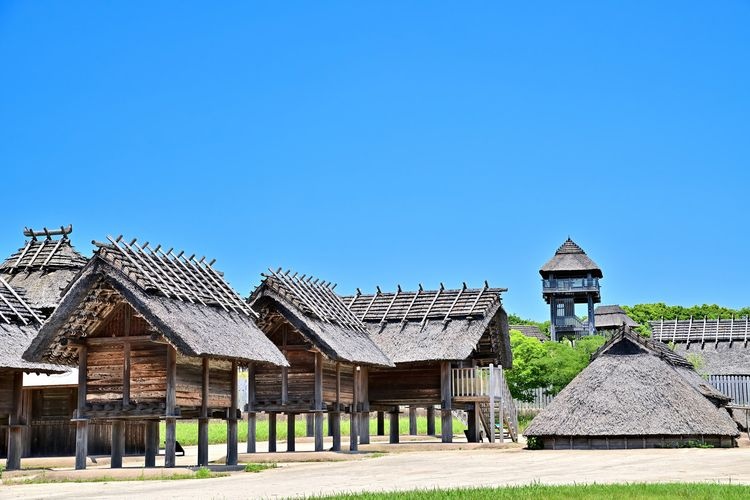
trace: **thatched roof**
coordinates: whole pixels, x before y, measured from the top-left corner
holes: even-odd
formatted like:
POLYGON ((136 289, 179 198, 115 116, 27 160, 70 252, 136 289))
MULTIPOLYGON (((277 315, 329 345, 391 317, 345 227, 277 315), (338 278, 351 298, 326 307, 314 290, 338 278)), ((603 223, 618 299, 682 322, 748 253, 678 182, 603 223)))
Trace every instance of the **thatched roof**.
POLYGON ((667 346, 659 342, 642 339, 628 328, 623 328, 594 355, 593 360, 532 422, 523 434, 527 436, 686 436, 739 436, 737 427, 725 409, 716 405, 728 400, 699 377, 685 359, 671 352, 667 346))
POLYGON ((702 361, 701 372, 710 375, 750 375, 750 345, 740 341, 731 342, 727 341, 710 341, 705 343, 697 342, 689 343, 681 342, 675 343, 675 351, 684 356, 694 355, 702 361))
POLYGON ((39 312, 30 306, 25 299, 24 292, 20 290, 16 290, 4 279, 0 277, 0 368, 20 369, 27 372, 50 373, 63 373, 66 369, 42 363, 34 363, 26 361, 22 358, 23 353, 37 334, 42 322, 39 312))
POLYGON ((635 327, 640 325, 631 319, 619 305, 605 305, 596 307, 595 312, 595 329, 609 329, 622 327, 623 324, 629 327, 635 327))
POLYGON ((16 289, 23 290, 27 301, 34 307, 40 309, 43 315, 49 315, 60 300, 62 291, 86 263, 87 259, 74 249, 68 236, 72 231, 72 225, 55 230, 45 229, 41 231, 26 229, 23 234, 28 238, 23 246, 0 265, 0 274, 16 289))
POLYGON ((100 245, 94 256, 66 291, 59 306, 43 326, 37 338, 26 353, 27 359, 52 361, 72 365, 78 357, 71 343, 60 342, 64 338, 89 336, 103 320, 122 303, 128 304, 149 323, 155 333, 162 334, 181 354, 245 361, 267 362, 279 365, 287 365, 283 355, 265 336, 254 323, 255 314, 212 266, 203 259, 184 258, 182 253, 161 252, 159 247, 139 246, 134 240, 126 245, 119 237, 109 245, 100 245))
POLYGON ((540 274, 545 277, 552 273, 559 275, 564 275, 573 273, 580 274, 586 274, 590 272, 594 278, 603 278, 602 271, 594 261, 588 257, 584 251, 574 242, 569 237, 558 249, 553 257, 548 262, 544 264, 540 270, 540 274))
POLYGON ((390 360, 371 339, 368 331, 362 322, 352 314, 338 295, 334 292, 332 284, 295 273, 270 271, 252 294, 249 300, 253 308, 260 312, 259 325, 270 324, 274 314, 278 313, 307 338, 330 359, 360 364, 382 366, 394 366, 390 360))
POLYGON ((342 298, 353 313, 366 324, 373 340, 394 363, 448 360, 465 360, 473 354, 484 334, 488 333, 495 361, 507 367, 512 364, 507 316, 502 307, 500 295, 506 288, 490 288, 486 283, 484 288, 472 289, 465 286, 460 289, 450 289, 403 291, 399 286, 396 292, 383 292, 379 290, 374 294, 358 294, 342 298))
POLYGON ((541 341, 545 341, 549 340, 547 336, 543 333, 539 327, 535 325, 509 325, 509 330, 516 330, 521 332, 525 336, 539 339, 541 341))

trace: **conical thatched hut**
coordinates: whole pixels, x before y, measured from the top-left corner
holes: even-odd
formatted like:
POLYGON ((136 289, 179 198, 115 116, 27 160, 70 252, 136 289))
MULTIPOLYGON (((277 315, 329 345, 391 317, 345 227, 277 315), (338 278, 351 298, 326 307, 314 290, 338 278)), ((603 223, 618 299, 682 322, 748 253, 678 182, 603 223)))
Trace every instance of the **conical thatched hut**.
POLYGON ((593 357, 591 364, 572 381, 532 422, 524 433, 529 438, 534 438, 542 447, 552 449, 597 449, 675 447, 697 442, 723 447, 734 446, 739 433, 736 425, 724 407, 729 399, 711 387, 697 374, 686 359, 674 353, 663 343, 639 337, 627 327, 622 327, 593 357))

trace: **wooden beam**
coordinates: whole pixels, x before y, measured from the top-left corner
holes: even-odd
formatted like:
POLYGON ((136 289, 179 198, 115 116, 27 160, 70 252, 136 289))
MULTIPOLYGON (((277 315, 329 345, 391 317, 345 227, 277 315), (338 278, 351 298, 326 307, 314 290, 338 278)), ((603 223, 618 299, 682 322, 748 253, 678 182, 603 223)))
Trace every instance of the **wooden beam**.
POLYGON ((427 407, 427 434, 433 436, 435 435, 435 406, 431 405, 427 407))
POLYGON ((323 357, 322 353, 318 352, 315 355, 314 378, 314 406, 315 414, 314 418, 315 422, 315 451, 323 451, 324 444, 323 435, 323 409, 323 357))
POLYGON ((292 413, 287 413, 287 452, 295 452, 295 432, 296 414, 292 413))
POLYGON ((399 443, 400 434, 399 427, 399 407, 395 405, 390 413, 390 426, 389 441, 391 444, 395 444, 399 443))
POLYGON ((418 435, 417 422, 417 408, 413 405, 409 405, 409 435, 418 435))
POLYGON ((350 451, 358 451, 358 430, 359 424, 357 403, 359 399, 359 371, 356 366, 354 366, 352 375, 353 381, 353 396, 352 403, 350 407, 350 451))
POLYGON ((201 404, 200 416, 198 422, 198 466, 208 466, 208 447, 209 443, 208 428, 209 420, 208 411, 209 385, 210 381, 209 377, 210 369, 209 359, 205 357, 202 360, 201 404))
POLYGON ((176 351, 173 346, 168 346, 167 351, 166 374, 166 425, 165 448, 165 467, 170 468, 175 467, 176 463, 176 351))
POLYGON ((336 410, 336 411, 329 412, 329 417, 331 424, 331 432, 333 444, 332 445, 332 451, 341 451, 341 436, 340 421, 341 415, 340 411, 336 410))
POLYGON ((19 470, 21 467, 21 456, 23 452, 23 407, 22 403, 23 391, 23 372, 18 370, 7 376, 12 376, 12 406, 9 421, 7 451, 6 470, 19 470))
POLYGON ((248 404, 247 408, 248 414, 247 453, 256 453, 256 424, 257 418, 255 410, 256 404, 256 397, 255 364, 251 362, 248 366, 248 404))
POLYGON ((159 443, 159 420, 148 420, 145 424, 145 467, 152 468, 156 466, 156 456, 158 455, 159 443))
POLYGON ((268 424, 269 428, 268 435, 268 452, 276 452, 276 445, 277 435, 276 428, 277 420, 275 411, 268 414, 268 424))
POLYGON ((122 468, 125 443, 125 423, 121 420, 113 420, 111 428, 111 461, 110 468, 122 468))
POLYGON ((361 410, 359 428, 359 440, 360 444, 369 444, 370 442, 369 422, 370 418, 369 403, 368 376, 368 367, 360 367, 360 373, 359 382, 360 390, 359 392, 360 396, 361 410))
POLYGON ((231 372, 230 391, 231 389, 230 406, 228 409, 227 428, 227 444, 226 465, 237 465, 238 461, 238 424, 237 420, 238 398, 238 363, 234 360, 231 365, 231 372))
POLYGON ((78 396, 76 416, 76 451, 75 466, 76 470, 82 470, 86 468, 86 463, 88 448, 88 421, 83 419, 83 414, 86 408, 87 392, 87 357, 88 349, 86 345, 80 345, 78 349, 78 396))
POLYGON ((441 420, 442 442, 447 443, 451 443, 453 438, 452 419, 452 403, 451 380, 451 366, 450 362, 445 361, 440 364, 441 384, 441 420))

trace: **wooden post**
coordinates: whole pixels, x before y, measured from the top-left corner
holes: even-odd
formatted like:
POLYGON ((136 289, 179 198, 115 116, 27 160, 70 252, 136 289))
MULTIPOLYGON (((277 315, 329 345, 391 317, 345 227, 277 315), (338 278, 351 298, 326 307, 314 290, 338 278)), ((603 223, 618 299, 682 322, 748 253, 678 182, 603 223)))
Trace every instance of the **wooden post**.
MULTIPOLYGON (((131 362, 131 343, 126 339, 123 344, 123 384, 122 403, 124 409, 130 405, 130 384, 131 362)), ((123 310, 123 320, 121 326, 121 333, 124 338, 130 335, 130 330, 132 310, 129 306, 125 306, 123 310)))
POLYGON ((467 442, 478 442, 477 435, 477 419, 476 415, 479 410, 479 404, 475 403, 472 409, 466 411, 467 415, 467 442))
POLYGON ((389 441, 391 444, 395 444, 399 443, 400 432, 399 427, 399 407, 395 405, 390 413, 390 436, 389 441))
POLYGON ((331 423, 332 449, 334 451, 341 451, 341 431, 340 427, 341 413, 341 380, 340 375, 341 367, 339 362, 336 362, 336 369, 335 392, 335 406, 334 411, 329 413, 329 422, 331 423))
POLYGON ((209 421, 208 414, 209 380, 209 359, 204 357, 202 360, 201 404, 200 416, 198 420, 198 453, 197 466, 208 466, 208 447, 209 443, 208 428, 209 421))
POLYGON ((314 414, 312 413, 308 413, 305 415, 306 421, 306 437, 314 437, 315 434, 314 429, 314 414))
POLYGON ((170 344, 167 348, 166 379, 166 419, 165 454, 165 468, 171 468, 176 466, 176 350, 170 344))
POLYGON ((276 443, 277 439, 276 426, 276 413, 271 411, 268 415, 268 424, 269 428, 268 435, 268 452, 276 452, 276 443))
POLYGON ((228 409, 227 428, 227 444, 226 465, 237 465, 238 461, 238 424, 237 420, 238 398, 238 364, 234 360, 231 365, 231 380, 230 384, 231 396, 230 408, 228 409))
POLYGON ((488 440, 490 443, 494 443, 496 434, 495 429, 496 416, 495 409, 495 393, 497 380, 495 380, 493 364, 489 364, 489 423, 490 429, 488 429, 488 440))
POLYGON ((452 418, 452 404, 451 381, 451 366, 450 362, 441 362, 441 420, 442 442, 447 443, 451 443, 453 439, 452 418))
POLYGON ((111 468, 122 468, 125 442, 124 423, 122 420, 113 420, 111 427, 111 468))
POLYGON ((23 450, 23 412, 22 403, 23 371, 13 371, 12 402, 12 409, 9 418, 9 422, 7 452, 6 470, 19 470, 21 463, 21 457, 23 450))
POLYGON ((255 365, 251 362, 248 367, 248 405, 247 409, 248 413, 247 453, 256 453, 256 427, 257 415, 255 409, 256 402, 255 389, 255 365))
POLYGON ((369 403, 368 372, 368 367, 360 367, 360 393, 361 409, 359 429, 360 444, 369 444, 370 442, 369 422, 370 418, 369 403))
POLYGON ((295 431, 296 415, 293 413, 287 413, 287 452, 295 452, 295 431))
POLYGON ((86 463, 88 447, 88 421, 83 415, 86 407, 87 391, 87 345, 80 345, 78 349, 78 367, 79 371, 78 376, 78 397, 76 417, 76 453, 75 466, 76 470, 82 470, 86 468, 86 463))
POLYGON ((590 293, 587 294, 588 302, 588 329, 589 335, 593 335, 595 331, 595 317, 593 297, 594 296, 590 293))
POLYGON ((382 411, 377 411, 377 435, 379 436, 383 436, 385 435, 384 426, 385 428, 384 421, 384 412, 382 411))
POLYGON ((417 408, 413 405, 409 405, 409 431, 410 435, 418 435, 417 422, 417 408))
POLYGON ((435 409, 434 405, 427 406, 427 434, 433 436, 436 434, 435 429, 435 409))
POLYGON ((350 407, 350 451, 358 451, 358 430, 359 422, 357 408, 357 402, 359 398, 358 390, 359 388, 359 371, 355 365, 353 368, 353 394, 352 403, 350 407))
POLYGON ((156 463, 156 456, 158 455, 159 443, 159 420, 150 420, 145 423, 145 467, 150 468, 155 467, 156 463))
POLYGON ((315 355, 314 378, 314 403, 315 443, 315 451, 323 451, 324 447, 323 424, 324 415, 323 410, 323 358, 322 353, 316 351, 315 355))

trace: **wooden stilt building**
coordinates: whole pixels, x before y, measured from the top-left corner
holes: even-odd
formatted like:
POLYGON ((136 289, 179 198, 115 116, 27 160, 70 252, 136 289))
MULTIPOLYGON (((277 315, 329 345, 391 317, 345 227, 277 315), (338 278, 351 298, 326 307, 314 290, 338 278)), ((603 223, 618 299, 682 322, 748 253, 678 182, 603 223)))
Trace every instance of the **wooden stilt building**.
POLYGON ((253 366, 248 409, 249 428, 248 437, 248 452, 255 452, 255 412, 267 412, 269 416, 269 451, 276 451, 275 427, 277 413, 286 413, 289 427, 287 449, 293 452, 295 416, 299 414, 313 415, 314 423, 315 451, 323 451, 323 414, 328 413, 329 429, 333 439, 332 450, 341 450, 340 420, 342 412, 348 412, 352 418, 350 448, 357 449, 357 444, 369 442, 369 427, 357 425, 369 417, 368 396, 368 372, 375 367, 389 367, 394 366, 386 355, 373 343, 366 328, 347 308, 330 283, 280 270, 270 272, 250 297, 251 306, 259 313, 258 325, 287 358, 290 367, 253 366))
MULTIPOLYGON (((459 289, 424 290, 421 286, 415 291, 403 291, 400 286, 393 292, 383 292, 378 288, 375 294, 357 294, 343 299, 350 311, 367 326, 371 340, 395 363, 395 368, 374 368, 370 370, 368 393, 371 410, 390 413, 390 441, 398 442, 398 420, 401 406, 426 407, 428 411, 428 433, 434 434, 434 406, 439 405, 441 412, 441 433, 443 442, 453 441, 452 410, 466 410, 468 414, 469 439, 475 441, 479 439, 482 426, 489 440, 494 440, 497 416, 505 423, 514 440, 516 436, 515 412, 504 382, 502 368, 510 368, 512 362, 507 315, 502 306, 501 297, 504 288, 491 288, 485 283, 484 288, 472 289, 465 285, 459 289)), ((415 413, 410 411, 410 427, 415 428, 415 413)))
POLYGON ((0 334, 2 342, 0 349, 0 417, 7 434, 6 463, 6 470, 16 470, 20 469, 22 455, 24 454, 25 442, 24 438, 28 427, 27 415, 23 413, 23 374, 31 372, 42 373, 61 373, 65 369, 47 364, 27 362, 21 356, 37 333, 42 323, 41 313, 30 306, 26 301, 23 291, 14 289, 5 279, 0 277, 0 334))
POLYGON ((175 467, 176 440, 175 435, 176 420, 182 418, 199 419, 199 443, 198 466, 208 463, 208 419, 213 416, 227 419, 227 464, 237 464, 237 422, 239 411, 237 397, 237 367, 250 363, 288 365, 283 356, 254 324, 255 314, 213 267, 212 262, 135 241, 126 242, 120 237, 98 245, 95 254, 65 291, 63 298, 25 354, 26 359, 78 366, 79 372, 76 415, 76 469, 86 468, 88 428, 90 421, 112 421, 112 467, 122 466, 124 421, 133 420, 145 421, 145 466, 154 466, 159 444, 158 421, 166 420, 165 467, 175 467))

